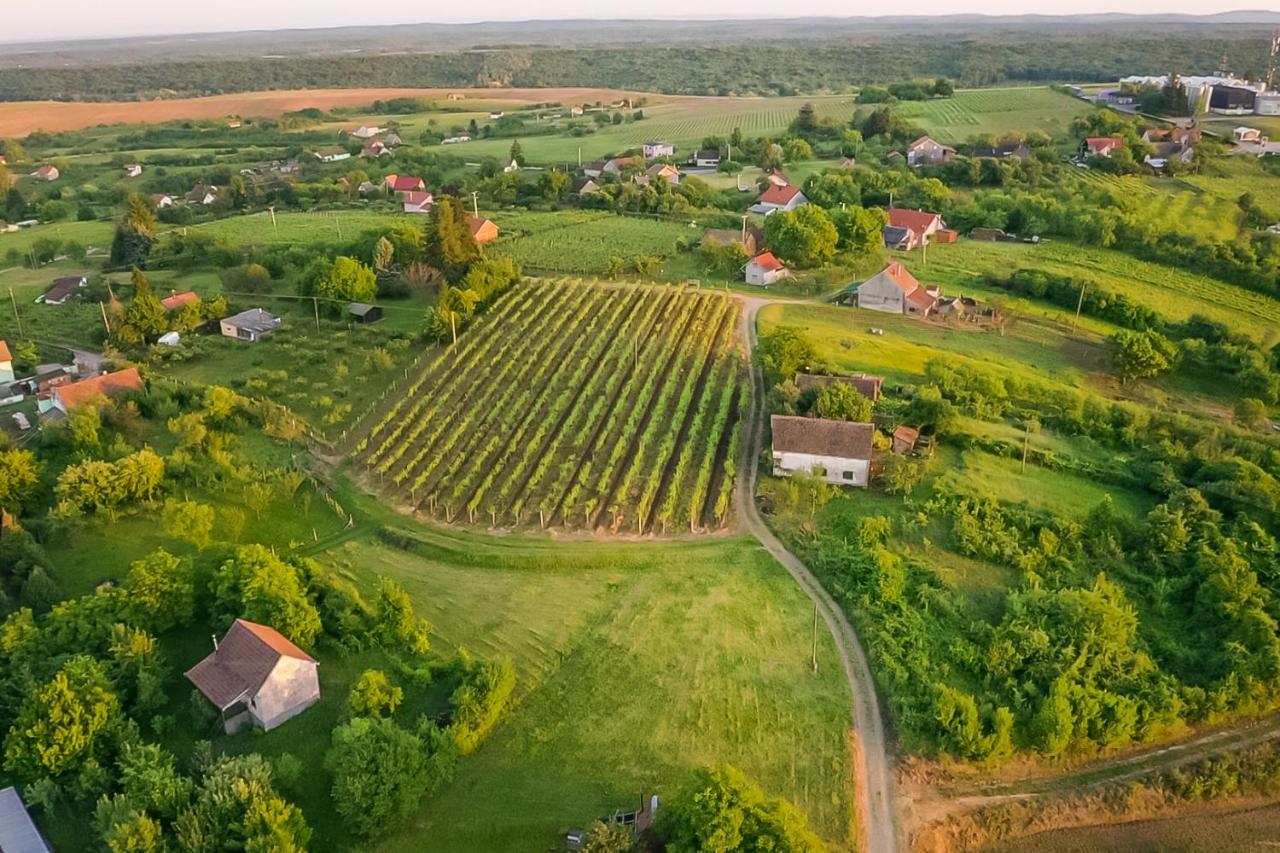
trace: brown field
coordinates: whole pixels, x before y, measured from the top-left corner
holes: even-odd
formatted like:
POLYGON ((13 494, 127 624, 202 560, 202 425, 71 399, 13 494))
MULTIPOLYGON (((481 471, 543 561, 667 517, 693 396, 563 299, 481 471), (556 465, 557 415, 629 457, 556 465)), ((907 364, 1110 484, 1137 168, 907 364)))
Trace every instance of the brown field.
POLYGON ((1273 803, 1262 807, 1202 813, 1193 815, 1049 831, 983 848, 983 853, 1158 853, 1260 853, 1280 849, 1280 804, 1273 803))
MULTIPOLYGON (((618 90, 586 88, 524 89, 363 88, 359 89, 317 89, 240 93, 197 98, 128 102, 76 103, 41 101, 0 103, 0 137, 23 137, 37 130, 52 132, 73 130, 100 125, 154 123, 175 120, 214 119, 228 117, 276 117, 286 112, 311 107, 325 109, 336 107, 366 106, 374 101, 400 97, 427 97, 444 98, 450 91, 466 94, 467 103, 519 103, 612 101, 625 97, 629 94, 618 90)), ((644 94, 652 103, 661 97, 644 94)))

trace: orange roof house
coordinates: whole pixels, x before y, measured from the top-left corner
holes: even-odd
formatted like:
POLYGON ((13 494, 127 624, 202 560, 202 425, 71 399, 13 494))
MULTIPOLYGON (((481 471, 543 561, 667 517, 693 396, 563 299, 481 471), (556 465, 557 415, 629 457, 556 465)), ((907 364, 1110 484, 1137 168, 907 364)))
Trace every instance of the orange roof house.
POLYGON ((937 286, 924 286, 909 272, 901 262, 894 261, 876 275, 857 286, 857 306, 861 308, 889 313, 926 316, 933 311, 942 292, 937 286))
POLYGON ((52 405, 64 413, 87 401, 100 396, 107 397, 116 397, 129 392, 146 390, 138 369, 131 367, 126 369, 71 383, 64 384, 53 387, 50 392, 52 405))
POLYGON ((1090 156, 1106 157, 1109 158, 1113 150, 1123 147, 1124 143, 1123 139, 1119 137, 1091 137, 1085 139, 1085 149, 1090 156))
POLYGON ((497 239, 499 235, 499 227, 491 220, 486 218, 468 217, 468 224, 473 237, 477 244, 484 244, 497 239))

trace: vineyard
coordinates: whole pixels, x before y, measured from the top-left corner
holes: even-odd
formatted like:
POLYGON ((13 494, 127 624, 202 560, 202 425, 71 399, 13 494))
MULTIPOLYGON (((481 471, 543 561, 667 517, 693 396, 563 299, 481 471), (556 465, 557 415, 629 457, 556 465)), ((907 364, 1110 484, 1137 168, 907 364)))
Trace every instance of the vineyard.
POLYGON ((625 217, 603 212, 582 211, 553 213, 505 211, 495 219, 503 230, 504 238, 491 249, 494 254, 510 256, 528 270, 561 274, 590 276, 606 274, 611 257, 628 259, 643 255, 662 259, 674 254, 677 239, 689 238, 691 230, 687 224, 656 219, 625 217))
POLYGON ((537 525, 634 533, 702 531, 727 521, 739 443, 738 414, 744 387, 736 334, 737 306, 723 294, 644 286, 620 288, 563 280, 526 283, 504 296, 454 348, 441 352, 356 444, 353 456, 385 489, 439 520, 503 526, 537 525))
POLYGON ((1234 240, 1239 234, 1240 211, 1233 198, 1222 198, 1196 188, 1186 181, 1109 174, 1090 169, 1076 169, 1068 174, 1087 186, 1099 187, 1110 191, 1119 204, 1158 231, 1174 233, 1190 232, 1225 241, 1234 240))
POLYGON ((958 91, 950 98, 916 102, 902 102, 895 106, 896 112, 942 141, 952 143, 965 141, 973 136, 983 134, 999 135, 1012 132, 1042 131, 1051 135, 1064 133, 1072 118, 1089 110, 1084 102, 1044 87, 1024 87, 958 91))

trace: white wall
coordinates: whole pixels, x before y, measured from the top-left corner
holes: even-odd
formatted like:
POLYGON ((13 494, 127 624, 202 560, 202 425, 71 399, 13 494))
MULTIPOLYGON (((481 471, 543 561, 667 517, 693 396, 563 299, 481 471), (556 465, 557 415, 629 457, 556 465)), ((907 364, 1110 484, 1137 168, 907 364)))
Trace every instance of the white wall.
POLYGON ((251 701, 250 709, 257 724, 269 731, 319 701, 318 666, 314 663, 289 657, 281 657, 270 675, 251 701))
POLYGON ((774 451, 774 475, 784 476, 791 472, 802 471, 809 474, 815 473, 815 469, 825 469, 824 481, 834 484, 867 487, 869 480, 869 460, 863 460, 798 453, 774 451))

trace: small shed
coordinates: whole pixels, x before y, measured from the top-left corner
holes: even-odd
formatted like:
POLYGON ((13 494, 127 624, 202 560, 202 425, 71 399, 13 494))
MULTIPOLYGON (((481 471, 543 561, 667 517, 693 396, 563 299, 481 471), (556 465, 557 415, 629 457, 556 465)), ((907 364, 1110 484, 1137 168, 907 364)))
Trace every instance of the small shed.
POLYGON ((366 303, 351 303, 348 307, 348 313, 353 317, 356 322, 363 323, 371 323, 379 321, 383 318, 383 309, 379 306, 366 303))
POLYGON ((903 454, 913 452, 919 439, 919 429, 903 425, 897 427, 893 433, 893 452, 903 454))

